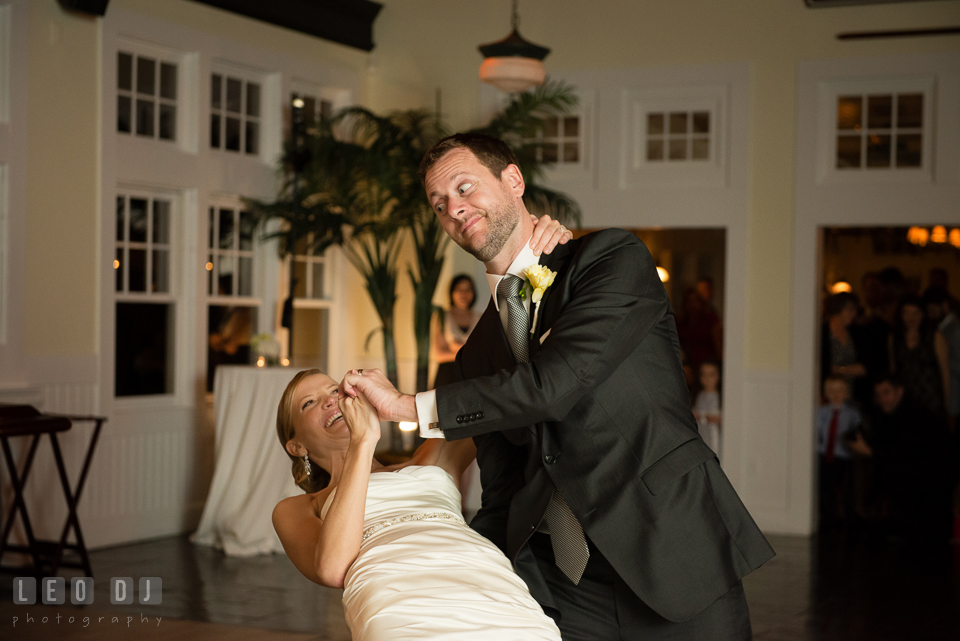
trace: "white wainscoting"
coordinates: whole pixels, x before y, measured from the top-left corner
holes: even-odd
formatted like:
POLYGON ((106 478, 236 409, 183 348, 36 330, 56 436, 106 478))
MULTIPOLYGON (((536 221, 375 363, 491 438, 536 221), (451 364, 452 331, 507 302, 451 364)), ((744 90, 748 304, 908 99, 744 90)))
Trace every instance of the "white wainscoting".
POLYGON ((66 413, 77 415, 94 415, 98 413, 99 393, 99 385, 95 383, 55 383, 42 386, 43 399, 42 408, 43 412, 66 413))
POLYGON ((809 511, 809 501, 803 501, 810 489, 796 487, 804 481, 797 477, 798 463, 812 456, 812 428, 806 434, 794 435, 792 384, 790 371, 748 369, 744 380, 743 407, 741 483, 737 486, 742 499, 763 531, 772 533, 809 534, 809 519, 803 516, 809 511))

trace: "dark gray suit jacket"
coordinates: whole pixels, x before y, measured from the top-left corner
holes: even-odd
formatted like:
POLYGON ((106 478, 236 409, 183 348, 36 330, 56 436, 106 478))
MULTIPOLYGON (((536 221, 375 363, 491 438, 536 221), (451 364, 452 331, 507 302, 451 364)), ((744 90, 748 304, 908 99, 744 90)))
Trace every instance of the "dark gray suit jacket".
POLYGON ((482 507, 471 525, 505 551, 539 603, 552 607, 552 598, 526 542, 538 525, 554 487, 558 488, 590 538, 639 598, 668 620, 683 621, 706 608, 774 554, 697 431, 684 379, 673 313, 646 245, 628 232, 613 229, 594 233, 556 248, 540 262, 559 274, 541 302, 540 318, 530 340, 531 362, 516 365, 492 301, 456 359, 462 381, 437 388, 439 426, 448 440, 475 437, 483 487, 482 507))

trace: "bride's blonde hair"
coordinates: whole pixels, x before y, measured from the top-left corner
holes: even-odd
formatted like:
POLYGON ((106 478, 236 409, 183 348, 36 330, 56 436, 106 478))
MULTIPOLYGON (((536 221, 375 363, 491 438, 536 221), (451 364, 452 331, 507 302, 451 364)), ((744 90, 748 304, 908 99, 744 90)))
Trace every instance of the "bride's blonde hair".
POLYGON ((286 387, 279 404, 277 415, 277 432, 282 447, 292 461, 292 474, 296 484, 307 493, 313 493, 325 488, 330 483, 330 474, 316 463, 311 460, 311 473, 307 475, 305 462, 303 458, 290 454, 286 449, 286 443, 295 437, 295 429, 293 421, 293 414, 294 394, 300 382, 307 376, 324 373, 318 369, 311 369, 298 372, 286 387))

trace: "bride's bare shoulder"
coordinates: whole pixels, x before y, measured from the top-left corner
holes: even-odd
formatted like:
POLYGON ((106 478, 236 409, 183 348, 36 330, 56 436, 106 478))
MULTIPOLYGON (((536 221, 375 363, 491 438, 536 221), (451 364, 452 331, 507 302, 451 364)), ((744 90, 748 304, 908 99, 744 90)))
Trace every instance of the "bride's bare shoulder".
POLYGON ((315 493, 308 493, 292 496, 281 500, 276 506, 273 513, 275 519, 298 515, 311 512, 319 518, 324 503, 334 488, 329 486, 315 493))

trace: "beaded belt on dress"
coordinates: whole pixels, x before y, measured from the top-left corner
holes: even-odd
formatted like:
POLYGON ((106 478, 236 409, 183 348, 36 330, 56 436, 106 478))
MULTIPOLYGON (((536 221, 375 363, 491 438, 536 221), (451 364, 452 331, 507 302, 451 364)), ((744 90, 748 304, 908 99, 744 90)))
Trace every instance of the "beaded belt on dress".
POLYGON ((404 515, 399 517, 392 518, 378 523, 365 529, 362 535, 362 541, 366 541, 371 536, 387 528, 400 523, 413 521, 430 520, 436 520, 466 523, 461 517, 448 512, 431 512, 429 513, 420 513, 404 515))

